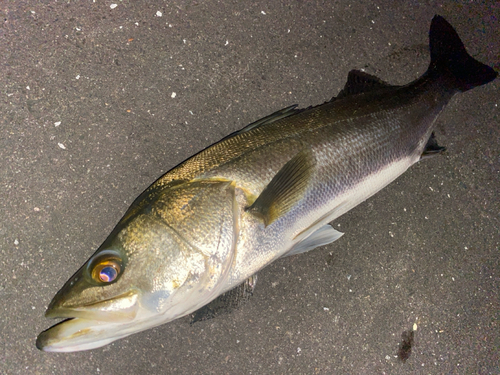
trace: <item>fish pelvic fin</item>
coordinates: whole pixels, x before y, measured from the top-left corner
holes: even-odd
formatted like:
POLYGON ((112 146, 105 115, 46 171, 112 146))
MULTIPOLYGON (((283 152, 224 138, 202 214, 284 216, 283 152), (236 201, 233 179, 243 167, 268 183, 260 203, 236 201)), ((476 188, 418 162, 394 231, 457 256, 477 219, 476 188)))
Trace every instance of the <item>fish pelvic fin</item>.
POLYGON ((329 244, 337 240, 342 237, 344 233, 338 231, 333 228, 330 224, 326 224, 321 227, 314 232, 308 237, 300 242, 296 244, 286 253, 281 257, 286 257, 307 252, 321 246, 329 244))
POLYGON ((450 78, 451 89, 463 92, 478 86, 483 85, 495 79, 498 74, 494 69, 478 61, 468 54, 460 38, 454 28, 441 16, 435 15, 431 23, 429 34, 431 61, 427 74, 438 77, 444 75, 450 78))
POLYGON ((285 164, 276 174, 251 206, 245 210, 263 219, 265 225, 268 226, 277 219, 287 213, 302 197, 307 187, 314 165, 314 159, 309 149, 301 151, 285 164))

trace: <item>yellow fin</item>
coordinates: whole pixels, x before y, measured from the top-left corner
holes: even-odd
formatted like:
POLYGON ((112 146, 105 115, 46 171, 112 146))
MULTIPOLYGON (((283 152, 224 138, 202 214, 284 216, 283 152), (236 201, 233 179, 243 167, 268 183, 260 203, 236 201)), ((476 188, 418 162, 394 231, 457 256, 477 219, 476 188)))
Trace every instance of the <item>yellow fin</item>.
POLYGON ((307 187, 314 165, 314 160, 310 152, 305 150, 300 152, 296 155, 281 168, 251 206, 247 208, 247 211, 262 217, 266 226, 270 225, 274 221, 285 214, 302 198, 303 194, 307 187))

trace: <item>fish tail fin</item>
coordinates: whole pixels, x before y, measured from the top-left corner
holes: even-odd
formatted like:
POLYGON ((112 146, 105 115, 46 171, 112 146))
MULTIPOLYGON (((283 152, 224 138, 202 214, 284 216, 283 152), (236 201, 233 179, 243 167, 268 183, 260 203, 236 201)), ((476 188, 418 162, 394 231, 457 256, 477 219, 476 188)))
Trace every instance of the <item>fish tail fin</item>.
POLYGON ((441 16, 435 15, 431 23, 429 35, 431 62, 428 71, 428 75, 441 76, 445 75, 450 78, 450 83, 452 90, 466 91, 477 86, 483 85, 495 79, 498 73, 490 67, 478 61, 468 54, 459 36, 452 26, 441 16))

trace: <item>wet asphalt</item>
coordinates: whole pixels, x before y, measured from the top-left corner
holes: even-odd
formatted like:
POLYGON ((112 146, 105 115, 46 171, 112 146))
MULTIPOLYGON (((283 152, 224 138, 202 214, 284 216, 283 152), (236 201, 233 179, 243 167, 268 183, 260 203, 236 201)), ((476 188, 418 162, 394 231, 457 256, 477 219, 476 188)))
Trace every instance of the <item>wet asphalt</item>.
POLYGON ((343 87, 349 69, 362 69, 394 84, 404 84, 423 74, 429 61, 427 33, 433 14, 442 14, 457 30, 469 52, 481 61, 500 68, 500 10, 497 3, 441 2, 323 1, 94 1, 3 1, 0 6, 0 160, 0 299, 0 374, 499 374, 500 328, 500 235, 500 80, 455 97, 439 118, 436 130, 437 141, 449 149, 445 154, 416 165, 394 183, 333 223, 346 234, 337 242, 306 254, 278 260, 260 273, 254 297, 246 305, 228 315, 190 325, 187 317, 88 352, 64 354, 42 353, 35 348, 37 334, 54 323, 42 316, 53 295, 99 246, 137 195, 159 176, 198 151, 251 122, 293 103, 303 107, 327 101, 343 87))

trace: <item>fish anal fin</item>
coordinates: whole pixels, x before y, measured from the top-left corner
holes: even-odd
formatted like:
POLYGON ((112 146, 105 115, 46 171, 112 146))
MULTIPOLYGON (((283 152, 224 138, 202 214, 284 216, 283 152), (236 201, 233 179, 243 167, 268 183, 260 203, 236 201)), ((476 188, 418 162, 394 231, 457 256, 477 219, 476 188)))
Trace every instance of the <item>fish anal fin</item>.
POLYGON ((383 81, 377 77, 361 71, 357 70, 351 70, 348 74, 347 82, 336 98, 337 99, 349 96, 367 92, 375 91, 392 87, 395 87, 383 81))
POLYGON ((442 153, 446 151, 446 147, 439 146, 436 139, 434 132, 433 132, 427 143, 421 156, 420 160, 431 158, 442 153))
POLYGON ((338 239, 343 236, 344 233, 338 231, 333 228, 330 224, 326 224, 321 227, 306 238, 292 247, 293 248, 281 257, 285 257, 298 254, 307 252, 317 247, 332 243, 338 239))
POLYGON ((281 168, 269 183, 251 206, 246 209, 249 212, 262 218, 266 226, 270 225, 278 218, 285 214, 302 198, 310 179, 314 164, 314 160, 312 154, 307 150, 303 150, 297 154, 281 168))
POLYGON ((190 323, 192 324, 199 321, 203 321, 218 317, 218 316, 230 313, 246 303, 252 297, 257 280, 257 274, 254 274, 238 286, 222 294, 206 305, 197 310, 191 314, 192 319, 190 323))

